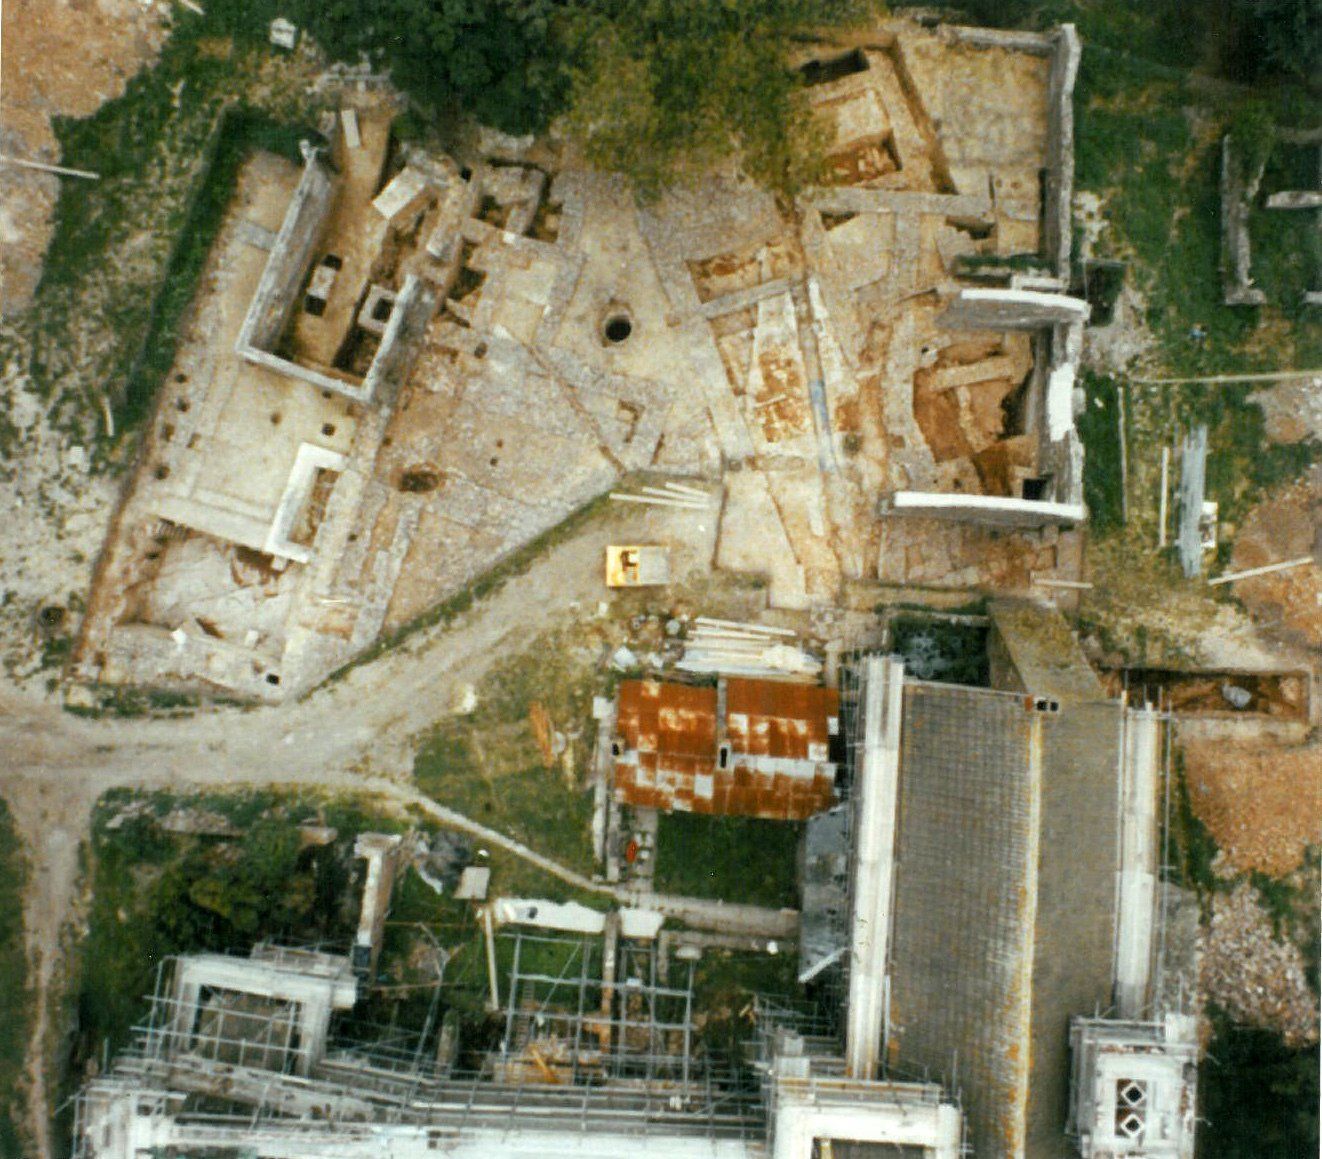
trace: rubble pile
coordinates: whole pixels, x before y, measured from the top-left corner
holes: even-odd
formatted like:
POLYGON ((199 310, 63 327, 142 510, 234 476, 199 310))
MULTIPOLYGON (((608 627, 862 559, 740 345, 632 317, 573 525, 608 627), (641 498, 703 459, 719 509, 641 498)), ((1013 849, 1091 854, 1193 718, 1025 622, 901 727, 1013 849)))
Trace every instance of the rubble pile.
POLYGON ((1252 886, 1243 883, 1228 893, 1215 893, 1212 900, 1212 916, 1201 934, 1201 988, 1208 1002, 1221 1006, 1234 1021, 1279 1031, 1289 1046, 1301 1046, 1319 1041, 1318 1002, 1307 981, 1303 956, 1297 946, 1277 938, 1252 886))

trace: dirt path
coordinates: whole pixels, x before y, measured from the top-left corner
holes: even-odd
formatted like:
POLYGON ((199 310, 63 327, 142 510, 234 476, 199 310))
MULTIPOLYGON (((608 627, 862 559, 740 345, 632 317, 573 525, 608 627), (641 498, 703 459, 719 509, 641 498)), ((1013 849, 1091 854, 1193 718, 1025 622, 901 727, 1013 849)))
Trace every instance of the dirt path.
POLYGON ((113 787, 184 790, 297 785, 377 795, 401 805, 412 805, 514 853, 578 887, 609 893, 630 904, 652 904, 699 924, 784 937, 792 914, 611 890, 419 794, 410 781, 416 740, 454 703, 460 684, 477 683, 508 649, 523 646, 534 624, 539 630, 604 597, 600 570, 605 545, 618 536, 622 518, 638 541, 681 541, 692 532, 692 515, 658 509, 597 517, 448 627, 431 630, 301 702, 247 711, 218 711, 185 718, 156 720, 90 719, 65 713, 52 699, 39 700, 0 683, 0 790, 11 809, 32 870, 23 915, 35 992, 29 1068, 33 1132, 42 1156, 50 1156, 46 1045, 60 979, 61 941, 84 911, 79 856, 96 799, 113 787))

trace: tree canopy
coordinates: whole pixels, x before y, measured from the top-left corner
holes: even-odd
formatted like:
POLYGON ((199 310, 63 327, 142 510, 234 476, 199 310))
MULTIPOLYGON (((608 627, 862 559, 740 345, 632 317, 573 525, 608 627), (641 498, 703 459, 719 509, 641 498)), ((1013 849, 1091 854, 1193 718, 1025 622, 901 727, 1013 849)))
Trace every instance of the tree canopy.
POLYGON ((457 107, 483 122, 515 134, 539 130, 563 112, 572 138, 593 166, 625 173, 648 192, 727 159, 737 160, 750 177, 773 188, 791 191, 811 177, 820 149, 800 77, 786 62, 792 37, 812 27, 858 20, 880 9, 879 0, 302 0, 302 18, 318 41, 335 56, 352 60, 363 54, 391 71, 396 83, 425 108, 441 113, 457 107))

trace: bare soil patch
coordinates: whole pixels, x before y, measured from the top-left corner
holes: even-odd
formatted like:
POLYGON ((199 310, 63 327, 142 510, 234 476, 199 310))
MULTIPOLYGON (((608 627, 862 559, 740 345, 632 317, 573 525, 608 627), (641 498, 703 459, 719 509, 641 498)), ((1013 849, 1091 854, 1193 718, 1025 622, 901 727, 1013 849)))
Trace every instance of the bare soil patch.
POLYGON ((1230 866, 1241 872, 1258 871, 1278 878, 1301 866, 1308 845, 1322 841, 1322 746, 1273 747, 1212 741, 1189 742, 1184 748, 1185 770, 1192 808, 1213 836, 1230 866))
POLYGON ((1256 506, 1246 519, 1235 542, 1230 570, 1249 569, 1314 555, 1314 562, 1288 570, 1250 578, 1235 583, 1235 594, 1262 626, 1305 647, 1322 648, 1322 569, 1317 562, 1317 550, 1322 544, 1322 467, 1314 467, 1306 477, 1273 498, 1256 506))
MULTIPOLYGON (((118 97, 134 74, 155 57, 167 34, 165 5, 143 0, 7 0, 0 8, 4 53, 0 83, 0 152, 25 160, 57 165, 61 155, 51 122, 55 116, 89 116, 106 101, 118 97)), ((0 167, 0 315, 13 313, 27 304, 40 277, 42 258, 49 243, 61 177, 5 166, 0 167)))

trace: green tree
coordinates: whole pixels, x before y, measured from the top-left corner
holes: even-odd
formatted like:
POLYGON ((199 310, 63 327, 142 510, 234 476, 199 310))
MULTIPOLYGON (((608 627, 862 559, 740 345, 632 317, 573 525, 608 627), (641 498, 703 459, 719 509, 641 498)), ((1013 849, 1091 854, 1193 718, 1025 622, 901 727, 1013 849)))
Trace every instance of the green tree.
POLYGON ((1315 0, 1229 0, 1230 33, 1226 47, 1225 68, 1234 78, 1249 81, 1278 78, 1297 81, 1317 87, 1322 81, 1322 9, 1315 0))
POLYGON ((380 67, 388 68, 397 84, 431 112, 440 113, 459 107, 482 121, 514 134, 542 128, 558 106, 564 83, 551 33, 551 20, 562 7, 553 0, 296 0, 296 12, 317 41, 333 56, 352 61, 364 55, 380 67))
POLYGON ((787 62, 791 38, 811 28, 861 19, 880 10, 879 0, 296 0, 297 11, 311 33, 334 57, 352 61, 364 56, 390 71, 396 83, 430 113, 445 115, 458 109, 502 130, 518 134, 542 129, 565 110, 570 135, 591 165, 630 176, 648 194, 730 159, 738 162, 751 179, 789 193, 811 180, 822 151, 799 74, 787 62))
POLYGON ((724 160, 735 160, 750 178, 779 192, 792 193, 814 177, 823 153, 823 136, 812 116, 800 74, 788 62, 793 37, 818 26, 859 20, 880 10, 875 0, 747 0, 738 4, 712 0, 591 0, 566 12, 562 26, 570 67, 568 130, 591 165, 629 175, 646 195, 657 192, 663 184, 693 176, 724 160))

